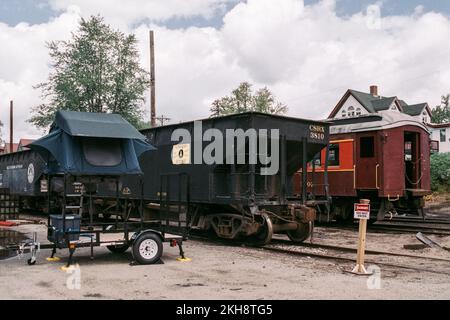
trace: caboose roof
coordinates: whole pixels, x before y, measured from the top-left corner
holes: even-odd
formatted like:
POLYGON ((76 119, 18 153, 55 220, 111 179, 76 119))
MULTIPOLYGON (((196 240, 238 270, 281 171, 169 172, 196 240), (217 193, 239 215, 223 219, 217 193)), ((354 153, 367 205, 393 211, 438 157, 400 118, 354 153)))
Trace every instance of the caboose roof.
POLYGON ((330 119, 329 120, 332 124, 330 128, 330 134, 358 132, 381 130, 389 129, 407 125, 416 126, 428 131, 428 128, 411 116, 403 113, 396 112, 394 113, 381 113, 374 115, 361 116, 356 118, 330 119))

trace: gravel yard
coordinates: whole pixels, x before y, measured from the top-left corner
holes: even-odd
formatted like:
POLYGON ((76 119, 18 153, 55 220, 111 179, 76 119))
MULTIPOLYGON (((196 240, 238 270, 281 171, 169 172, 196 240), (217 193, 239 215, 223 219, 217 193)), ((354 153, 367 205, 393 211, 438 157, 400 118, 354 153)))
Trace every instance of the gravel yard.
MULTIPOLYGON (((79 269, 70 273, 60 270, 68 256, 67 250, 58 251, 60 262, 49 262, 45 259, 51 251, 41 251, 36 265, 28 266, 25 259, 12 258, 0 261, 0 299, 420 299, 450 299, 450 262, 438 262, 428 263, 427 259, 419 260, 417 267, 424 270, 420 271, 380 266, 380 273, 370 277, 354 275, 348 272, 352 269, 354 263, 277 253, 243 246, 229 246, 219 243, 190 240, 185 243, 185 251, 192 262, 178 262, 178 249, 165 246, 163 258, 164 264, 148 266, 130 266, 131 256, 130 251, 122 255, 111 254, 106 248, 95 248, 95 259, 91 262, 88 249, 78 249, 75 256, 79 269), (436 264, 442 272, 433 274, 436 264)), ((366 240, 368 249, 410 254, 426 257, 437 257, 450 260, 450 252, 438 249, 405 250, 402 245, 418 243, 413 234, 395 235, 391 234, 369 233, 366 240)), ((313 243, 356 247, 357 231, 332 228, 317 228, 313 243)), ((21 225, 12 229, 28 234, 37 230, 39 241, 45 241, 47 228, 43 225, 21 225)), ((401 257, 377 256, 368 255, 367 260, 407 264, 401 257)), ((433 237, 444 246, 450 246, 450 237, 433 237)), ((347 252, 348 257, 355 256, 347 252)), ((322 249, 316 249, 320 254, 322 249)))

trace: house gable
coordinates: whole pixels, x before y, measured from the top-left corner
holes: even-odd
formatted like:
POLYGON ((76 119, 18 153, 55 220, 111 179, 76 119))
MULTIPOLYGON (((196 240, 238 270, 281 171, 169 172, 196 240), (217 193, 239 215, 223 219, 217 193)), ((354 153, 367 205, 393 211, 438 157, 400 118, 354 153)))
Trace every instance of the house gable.
POLYGON ((367 110, 354 96, 350 94, 342 103, 341 105, 336 111, 335 115, 330 118, 345 118, 352 117, 370 114, 367 110))

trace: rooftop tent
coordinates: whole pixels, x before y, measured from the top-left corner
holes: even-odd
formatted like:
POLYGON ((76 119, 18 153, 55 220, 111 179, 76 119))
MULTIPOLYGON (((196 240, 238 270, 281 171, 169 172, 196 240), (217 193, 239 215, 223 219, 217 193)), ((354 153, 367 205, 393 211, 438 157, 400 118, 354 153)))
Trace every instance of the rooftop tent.
POLYGON ((29 145, 31 149, 39 153, 47 163, 49 173, 68 173, 76 175, 109 175, 142 174, 138 159, 141 153, 157 149, 146 142, 144 137, 129 123, 119 115, 115 114, 77 112, 69 111, 58 111, 50 130, 49 134, 29 145))

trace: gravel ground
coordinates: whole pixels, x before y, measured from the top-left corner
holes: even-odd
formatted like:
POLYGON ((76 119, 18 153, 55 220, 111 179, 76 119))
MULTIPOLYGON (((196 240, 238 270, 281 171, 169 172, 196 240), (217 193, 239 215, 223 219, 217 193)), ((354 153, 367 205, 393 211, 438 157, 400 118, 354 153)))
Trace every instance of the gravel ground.
MULTIPOLYGON (((65 250, 59 252, 62 261, 52 263, 44 260, 51 252, 42 250, 36 266, 28 266, 25 260, 16 258, 0 261, 0 299, 450 299, 450 275, 381 267, 380 288, 376 288, 377 277, 358 276, 347 272, 353 268, 352 263, 286 255, 258 249, 193 241, 187 241, 184 248, 192 262, 177 262, 177 249, 166 246, 163 257, 164 264, 148 266, 130 266, 131 255, 129 251, 123 255, 110 254, 106 248, 95 248, 95 261, 89 260, 89 249, 79 249, 76 253, 76 261, 80 267, 79 289, 74 281, 76 272, 70 274, 60 270, 68 256, 65 250)), ((413 251, 403 249, 403 244, 417 243, 413 235, 384 235, 368 233, 367 244, 369 249, 450 258, 450 254, 433 248, 413 251)), ((313 242, 354 247, 358 231, 318 228, 313 242)), ((46 240, 46 227, 42 225, 22 225, 13 229, 26 233, 37 231, 39 240, 46 240)), ((442 243, 450 243, 448 237, 435 239, 442 243)), ((370 257, 372 261, 378 259, 385 261, 391 259, 384 257, 370 257)), ((450 269, 444 262, 441 267, 450 269)), ((427 263, 417 267, 427 268, 427 263)))

